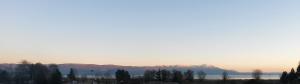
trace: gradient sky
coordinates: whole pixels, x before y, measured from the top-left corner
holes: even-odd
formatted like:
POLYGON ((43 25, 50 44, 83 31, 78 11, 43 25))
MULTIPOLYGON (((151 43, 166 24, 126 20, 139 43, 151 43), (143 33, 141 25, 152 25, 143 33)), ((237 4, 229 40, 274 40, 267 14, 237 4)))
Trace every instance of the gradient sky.
POLYGON ((198 0, 48 0, 0 0, 0 63, 16 63, 24 59, 32 62, 55 63, 76 63, 99 64, 135 65, 139 66, 150 65, 196 65, 205 64, 214 65, 219 67, 241 71, 251 71, 254 69, 261 69, 264 71, 278 71, 287 70, 297 65, 300 57, 300 0, 198 0))

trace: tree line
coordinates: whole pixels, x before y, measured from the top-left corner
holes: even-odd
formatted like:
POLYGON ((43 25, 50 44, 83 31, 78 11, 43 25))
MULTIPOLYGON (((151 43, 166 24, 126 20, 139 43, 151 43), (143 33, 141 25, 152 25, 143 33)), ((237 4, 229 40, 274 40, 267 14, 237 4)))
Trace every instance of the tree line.
MULTIPOLYGON (((177 82, 179 83, 183 81, 187 81, 192 82, 194 79, 194 72, 191 70, 187 70, 187 71, 182 73, 181 71, 175 70, 169 71, 171 70, 161 69, 163 70, 158 69, 160 70, 146 70, 144 73, 144 79, 146 82, 153 81, 171 82, 177 82)), ((203 72, 203 73, 199 75, 202 75, 203 78, 205 78, 204 75, 207 75, 203 72)))
POLYGON ((285 84, 289 84, 298 83, 300 82, 300 61, 298 65, 296 72, 293 67, 292 69, 291 69, 289 73, 287 71, 283 71, 281 76, 280 79, 281 83, 285 84))
MULTIPOLYGON (((98 81, 99 83, 100 78, 87 78, 85 79, 81 77, 81 79, 77 74, 77 73, 76 69, 71 68, 69 72, 69 73, 64 76, 60 71, 58 65, 53 64, 45 65, 41 63, 36 63, 34 64, 26 61, 22 61, 21 63, 16 65, 12 70, 1 70, 0 68, 0 84, 64 84, 68 83, 73 84, 78 84, 78 81, 82 80, 87 81, 85 80, 98 81)), ((118 69, 115 73, 115 78, 113 79, 109 79, 101 78, 101 80, 105 80, 104 84, 115 84, 113 83, 121 84, 138 84, 150 82, 174 82, 179 83, 194 82, 195 77, 194 79, 195 74, 197 75, 198 79, 199 82, 203 81, 206 77, 206 73, 202 71, 195 72, 191 70, 182 71, 176 70, 159 69, 157 70, 146 70, 142 76, 138 77, 132 77, 128 71, 123 69, 118 69), (114 82, 112 83, 111 82, 112 80, 114 82)), ((297 69, 297 74, 292 68, 292 71, 288 74, 287 72, 283 72, 281 79, 283 82, 287 80, 296 80, 297 77, 300 77, 299 75, 300 69, 300 64, 297 69)), ((260 70, 255 70, 253 73, 253 77, 255 80, 259 80, 262 73, 260 70)), ((225 82, 229 79, 228 74, 225 70, 222 74, 222 78, 223 82, 225 82)))
POLYGON ((37 63, 33 64, 29 62, 25 61, 23 61, 19 64, 11 71, 0 70, 0 83, 9 84, 61 84, 63 83, 62 79, 63 79, 61 72, 59 70, 58 66, 54 64, 51 64, 47 66, 40 63, 37 63))
MULTIPOLYGON (((0 84, 2 83, 7 84, 56 84, 73 83, 77 83, 75 82, 79 80, 77 73, 75 69, 71 68, 68 75, 67 73, 66 77, 64 77, 62 73, 60 71, 58 65, 53 64, 45 65, 41 63, 36 63, 34 64, 27 61, 22 61, 21 63, 16 65, 12 70, 5 70, 0 69, 0 84)), ((179 83, 183 81, 188 81, 192 82, 194 79, 194 73, 192 70, 188 70, 184 72, 183 72, 176 70, 172 70, 161 69, 157 70, 147 70, 145 71, 143 76, 135 79, 142 79, 143 82, 157 81, 164 82, 177 82, 179 83)), ((115 73, 115 79, 118 84, 128 84, 133 79, 128 71, 127 71, 123 69, 118 69, 115 73)), ((201 71, 197 73, 199 75, 199 79, 204 80, 206 75, 207 74, 202 71, 201 71)))
POLYGON ((76 71, 75 69, 71 68, 69 73, 66 78, 63 75, 60 71, 58 65, 54 64, 45 65, 41 63, 36 63, 34 64, 27 61, 22 61, 21 63, 16 65, 17 66, 12 69, 8 70, 4 70, 0 69, 0 84, 64 84, 67 82, 72 82, 77 80, 76 71))

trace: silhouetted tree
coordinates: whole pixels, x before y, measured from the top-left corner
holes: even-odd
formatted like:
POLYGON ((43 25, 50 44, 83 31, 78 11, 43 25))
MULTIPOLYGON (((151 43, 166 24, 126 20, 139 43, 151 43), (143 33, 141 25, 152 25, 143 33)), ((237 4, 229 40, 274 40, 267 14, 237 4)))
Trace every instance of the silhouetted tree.
POLYGON ((297 79, 297 76, 294 70, 294 69, 293 67, 288 75, 288 77, 289 81, 293 81, 297 79))
POLYGON ((262 71, 257 69, 253 71, 252 75, 255 80, 260 80, 262 73, 262 71))
POLYGON ((117 83, 120 84, 128 84, 130 79, 130 75, 128 71, 124 70, 117 70, 115 74, 116 75, 117 83))
POLYGON ((32 74, 34 84, 47 84, 48 82, 48 77, 47 79, 49 72, 47 66, 44 66, 44 65, 40 63, 36 63, 33 67, 33 76, 32 74))
POLYGON ((194 79, 194 72, 191 70, 187 70, 184 74, 185 81, 186 80, 192 82, 194 79))
POLYGON ((156 80, 155 79, 156 75, 156 71, 154 70, 146 70, 144 73, 144 80, 147 82, 156 80))
MULTIPOLYGON (((299 62, 296 73, 297 77, 300 78, 300 62, 299 62)), ((298 80, 300 80, 299 78, 298 80)))
POLYGON ((253 79, 250 80, 245 83, 247 84, 264 84, 263 81, 260 80, 262 73, 262 71, 257 69, 253 71, 252 74, 253 79))
POLYGON ((227 81, 229 79, 227 71, 225 71, 222 73, 222 77, 223 81, 227 81))
POLYGON ((284 84, 286 84, 288 82, 287 75, 288 77, 288 73, 285 71, 284 71, 281 76, 280 78, 280 82, 284 84))
POLYGON ((249 80, 246 82, 244 83, 247 84, 264 84, 263 81, 260 80, 262 73, 262 71, 257 69, 253 71, 252 74, 253 79, 249 80))
POLYGON ((172 80, 173 82, 182 83, 183 76, 181 72, 182 71, 173 70, 173 76, 172 80))
POLYGON ((199 71, 198 73, 197 71, 198 78, 201 82, 202 81, 205 79, 206 75, 207 74, 203 71, 199 71))
POLYGON ((3 83, 4 84, 8 84, 10 81, 10 75, 7 71, 3 70, 0 69, 0 84, 3 83))
POLYGON ((161 71, 161 81, 165 81, 165 82, 170 80, 171 78, 171 72, 165 69, 164 69, 162 70, 161 71))
POLYGON ((68 75, 68 79, 71 81, 75 81, 76 79, 76 73, 75 69, 71 68, 69 74, 68 75))
POLYGON ((23 61, 19 64, 17 66, 15 69, 14 75, 15 73, 14 79, 15 83, 18 84, 28 84, 30 80, 31 82, 32 78, 32 73, 33 75, 32 70, 32 64, 25 60, 23 61))
POLYGON ((63 80, 61 72, 57 69, 56 69, 54 73, 51 74, 51 84, 62 84, 62 78, 63 80))
POLYGON ((162 73, 160 69, 158 69, 158 71, 156 73, 156 80, 158 81, 162 81, 162 73))
POLYGON ((49 69, 51 74, 50 75, 50 81, 49 79, 50 83, 51 84, 62 84, 62 78, 63 80, 61 72, 59 70, 58 66, 53 64, 51 64, 50 66, 49 64, 49 69))

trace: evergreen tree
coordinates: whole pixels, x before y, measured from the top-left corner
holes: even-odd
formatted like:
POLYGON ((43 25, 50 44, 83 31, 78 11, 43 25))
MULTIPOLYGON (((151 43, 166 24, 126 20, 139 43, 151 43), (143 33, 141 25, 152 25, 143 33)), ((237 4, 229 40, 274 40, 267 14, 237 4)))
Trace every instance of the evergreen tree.
POLYGON ((156 71, 154 70, 146 70, 144 73, 144 79, 146 82, 150 81, 154 81, 156 76, 156 71))
POLYGON ((55 71, 51 73, 50 80, 50 84, 62 84, 62 78, 63 80, 62 76, 61 71, 60 73, 59 69, 56 69, 55 71))
POLYGON ((68 79, 71 81, 75 81, 76 79, 76 74, 75 69, 71 68, 69 74, 68 75, 68 79))
POLYGON ((130 80, 130 75, 128 71, 124 70, 117 70, 115 74, 116 75, 117 83, 120 84, 128 84, 130 80))
POLYGON ((299 62, 296 73, 297 77, 300 78, 300 62, 299 62))
POLYGON ((287 75, 288 77, 288 73, 285 71, 284 71, 281 76, 280 78, 280 82, 284 84, 286 84, 288 82, 287 75))
POLYGON ((288 77, 289 81, 293 81, 297 79, 297 76, 294 70, 294 69, 293 67, 288 75, 288 77))
POLYGON ((165 82, 170 80, 171 78, 171 72, 165 69, 164 69, 162 70, 161 71, 161 81, 165 81, 165 82))
POLYGON ((19 64, 17 66, 14 71, 15 71, 14 74, 15 74, 14 76, 14 80, 15 84, 28 84, 29 81, 32 80, 32 73, 33 75, 32 70, 32 64, 25 60, 23 61, 19 64))
POLYGON ((7 71, 3 70, 0 69, 0 83, 1 84, 1 83, 6 84, 10 82, 10 75, 7 71))
POLYGON ((40 63, 36 63, 33 67, 33 75, 32 76, 34 84, 47 84, 48 82, 48 77, 47 79, 49 72, 49 71, 46 65, 45 67, 44 65, 40 63))
POLYGON ((156 73, 156 80, 158 81, 162 81, 162 71, 159 69, 156 73))
POLYGON ((183 76, 181 72, 182 71, 173 70, 173 76, 172 80, 173 82, 182 83, 183 76))

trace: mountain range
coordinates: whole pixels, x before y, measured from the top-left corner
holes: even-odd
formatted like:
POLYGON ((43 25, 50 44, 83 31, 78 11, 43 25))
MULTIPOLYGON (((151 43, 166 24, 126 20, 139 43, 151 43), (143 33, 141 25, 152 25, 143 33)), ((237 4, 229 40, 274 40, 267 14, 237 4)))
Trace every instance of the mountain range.
MULTIPOLYGON (((64 74, 68 74, 70 68, 74 68, 79 75, 101 75, 114 75, 114 72, 118 69, 124 69, 130 72, 130 74, 138 76, 143 75, 144 71, 147 70, 156 70, 160 69, 175 70, 173 69, 178 70, 183 72, 189 69, 189 70, 193 70, 195 73, 199 71, 203 71, 208 74, 211 75, 217 74, 221 74, 225 71, 229 74, 243 74, 243 73, 233 70, 228 70, 217 67, 210 65, 200 65, 182 66, 178 65, 162 66, 130 66, 112 65, 105 65, 87 64, 58 64, 60 71, 64 74)), ((16 67, 17 64, 0 64, 0 69, 12 69, 12 68, 16 67)))

